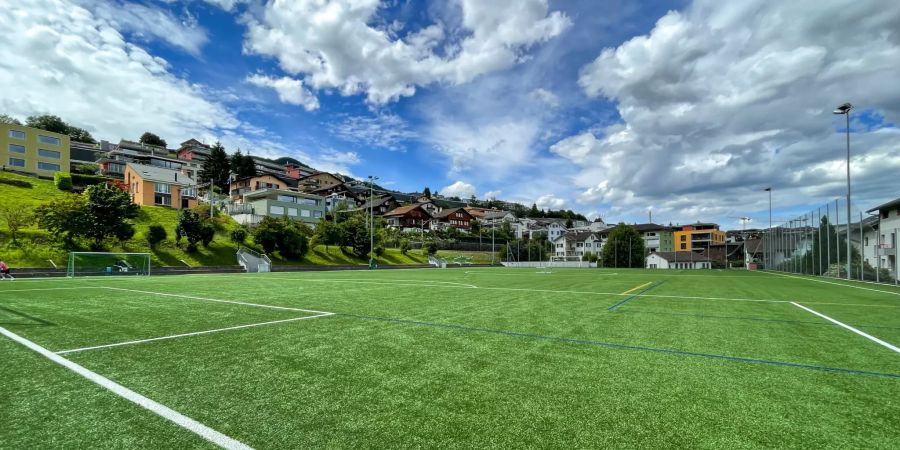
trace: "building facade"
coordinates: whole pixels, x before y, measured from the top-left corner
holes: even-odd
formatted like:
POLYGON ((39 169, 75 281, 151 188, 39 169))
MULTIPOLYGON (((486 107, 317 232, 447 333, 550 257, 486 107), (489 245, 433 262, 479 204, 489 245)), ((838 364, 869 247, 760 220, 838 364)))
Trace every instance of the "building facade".
POLYGON ((712 261, 705 256, 691 251, 677 252, 656 252, 649 255, 646 260, 646 268, 651 269, 710 269, 712 266, 712 261))
POLYGON ((325 215, 326 209, 325 198, 316 195, 281 189, 266 188, 249 192, 243 195, 242 202, 228 207, 228 212, 238 223, 250 225, 259 223, 265 217, 272 217, 279 218, 284 217, 304 223, 314 227, 325 215))
POLYGON ((559 257, 568 256, 583 256, 588 253, 598 255, 602 247, 602 239, 598 233, 589 231, 569 231, 553 240, 555 255, 559 257))
POLYGON ((179 171, 147 165, 126 163, 124 176, 124 180, 133 203, 140 205, 173 207, 179 209, 197 206, 197 190, 195 181, 179 171))
POLYGON ((70 136, 34 128, 10 124, 0 124, 0 160, 4 169, 31 174, 46 178, 52 178, 56 172, 63 172, 68 173, 70 169, 70 136))
POLYGON ((710 245, 719 244, 724 244, 726 241, 726 232, 719 230, 719 224, 709 223, 698 223, 682 226, 680 230, 674 231, 674 244, 676 252, 700 250, 704 250, 708 249, 710 245))

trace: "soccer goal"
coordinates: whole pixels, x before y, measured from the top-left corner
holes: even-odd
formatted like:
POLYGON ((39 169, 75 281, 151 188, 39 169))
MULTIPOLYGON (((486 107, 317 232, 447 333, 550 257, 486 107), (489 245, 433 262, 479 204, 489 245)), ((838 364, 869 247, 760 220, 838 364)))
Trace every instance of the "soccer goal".
POLYGON ((82 276, 142 275, 150 275, 150 263, 151 257, 149 253, 126 253, 104 252, 70 252, 67 267, 67 276, 71 277, 82 276))
POLYGON ((550 256, 549 260, 541 269, 540 273, 552 273, 553 268, 588 268, 593 266, 587 261, 583 261, 581 256, 550 256))

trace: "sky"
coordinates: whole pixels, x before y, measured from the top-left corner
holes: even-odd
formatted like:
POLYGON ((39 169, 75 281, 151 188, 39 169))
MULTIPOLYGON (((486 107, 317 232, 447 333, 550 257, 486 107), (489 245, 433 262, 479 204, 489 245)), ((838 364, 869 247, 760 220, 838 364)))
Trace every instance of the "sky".
POLYGON ((22 119, 31 114, 53 113, 105 140, 136 139, 146 130, 162 136, 172 147, 191 137, 263 157, 292 156, 316 168, 358 177, 379 176, 379 185, 403 191, 420 191, 426 186, 444 195, 500 199, 552 209, 571 209, 609 222, 646 223, 650 210, 656 223, 718 222, 725 228, 741 228, 740 216, 752 218, 748 228, 768 225, 768 198, 764 188, 772 186, 775 224, 846 194, 845 118, 831 114, 836 105, 853 102, 850 129, 854 210, 864 210, 900 196, 900 2, 812 0, 736 2, 713 1, 543 0, 490 1, 338 0, 25 0, 0 8, 0 87, 0 111, 22 119))

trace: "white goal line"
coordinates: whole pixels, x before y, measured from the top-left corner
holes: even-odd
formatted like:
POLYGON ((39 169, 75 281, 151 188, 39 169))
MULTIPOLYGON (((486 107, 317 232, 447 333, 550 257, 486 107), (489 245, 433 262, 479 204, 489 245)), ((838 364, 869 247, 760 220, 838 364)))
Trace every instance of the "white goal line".
POLYGON ((839 321, 796 302, 789 302, 795 306, 826 320, 832 323, 870 340, 895 352, 900 353, 900 348, 880 339, 839 321))

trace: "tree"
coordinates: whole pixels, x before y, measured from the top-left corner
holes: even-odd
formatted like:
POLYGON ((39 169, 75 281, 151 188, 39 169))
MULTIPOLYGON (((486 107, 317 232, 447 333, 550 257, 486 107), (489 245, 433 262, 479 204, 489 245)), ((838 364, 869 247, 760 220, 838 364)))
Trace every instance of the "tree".
POLYGON ((176 242, 180 242, 183 237, 188 241, 187 250, 192 253, 197 250, 197 243, 201 241, 203 237, 203 221, 199 215, 194 211, 190 209, 182 209, 179 212, 176 228, 176 242))
POLYGON ((165 229, 162 225, 154 224, 149 226, 147 234, 146 239, 151 248, 153 248, 158 244, 163 241, 167 238, 167 233, 165 229))
POLYGON ((232 242, 239 244, 243 244, 246 240, 248 234, 246 227, 242 226, 232 230, 230 234, 230 238, 232 242))
POLYGON ((90 221, 86 198, 81 195, 72 195, 38 206, 35 211, 39 227, 47 230, 58 239, 62 240, 66 248, 73 248, 77 238, 84 235, 85 231, 90 225, 90 221))
POLYGON ((139 139, 139 142, 143 144, 158 146, 163 147, 167 147, 167 142, 161 138, 157 135, 148 131, 142 134, 139 139))
POLYGON ((241 179, 256 176, 257 172, 255 162, 251 155, 243 155, 239 149, 230 157, 230 164, 232 172, 234 173, 235 179, 241 179))
POLYGON ((307 227, 286 217, 278 219, 270 217, 264 217, 254 231, 254 240, 257 244, 261 245, 266 253, 272 253, 277 250, 285 259, 302 259, 308 251, 309 245, 308 235, 309 231, 307 227))
POLYGON ((200 181, 209 182, 223 191, 227 191, 230 172, 230 165, 229 158, 225 151, 224 147, 217 141, 211 148, 209 157, 204 161, 199 174, 200 181))
POLYGON ((21 126, 22 124, 19 120, 7 114, 0 114, 0 124, 18 125, 21 126))
POLYGON ((323 218, 317 225, 315 231, 315 241, 326 246, 327 251, 330 245, 341 245, 341 228, 332 221, 323 218))
POLYGON ((538 209, 535 202, 532 206, 531 208, 527 213, 527 217, 532 218, 537 218, 541 217, 541 213, 538 209))
POLYGON ((355 255, 362 257, 366 255, 371 251, 369 231, 367 228, 364 215, 357 213, 352 215, 340 224, 342 241, 341 244, 342 247, 350 247, 355 255))
POLYGON ((430 188, 426 186, 423 190, 423 196, 429 199, 433 198, 432 197, 432 194, 430 188))
POLYGON ((633 227, 620 222, 609 234, 607 241, 604 243, 602 251, 602 259, 604 267, 622 267, 641 268, 645 267, 645 250, 644 241, 639 232, 633 227))
POLYGON ((3 219, 10 234, 11 242, 16 245, 19 230, 30 225, 34 222, 34 215, 31 209, 27 208, 12 207, 8 206, 0 207, 0 218, 3 219))
POLYGON ((129 220, 135 218, 140 210, 139 206, 132 202, 129 193, 104 185, 94 185, 85 189, 82 195, 87 197, 87 201, 91 226, 87 231, 86 237, 92 239, 94 249, 102 249, 104 242, 107 238, 114 238, 120 240, 129 240, 135 233, 134 227, 129 220))
POLYGON ((574 227, 574 224, 572 219, 571 218, 567 218, 565 223, 565 227, 568 229, 570 229, 574 227))
POLYGON ((50 132, 68 135, 73 141, 92 143, 96 142, 90 134, 84 129, 72 126, 62 120, 59 116, 47 114, 30 116, 26 120, 25 126, 46 130, 50 132))
POLYGON ((401 239, 399 243, 399 247, 401 254, 406 255, 407 255, 411 245, 409 239, 401 239))

